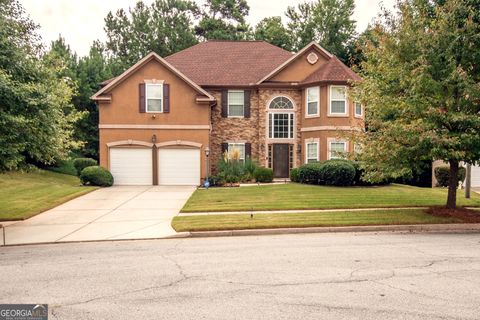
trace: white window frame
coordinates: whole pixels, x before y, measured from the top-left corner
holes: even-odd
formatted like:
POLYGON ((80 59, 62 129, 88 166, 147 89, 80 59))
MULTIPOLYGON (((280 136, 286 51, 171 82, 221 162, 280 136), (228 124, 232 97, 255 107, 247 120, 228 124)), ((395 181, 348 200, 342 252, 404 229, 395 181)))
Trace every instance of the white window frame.
POLYGON ((310 141, 306 140, 305 143, 305 162, 306 164, 309 163, 309 160, 313 160, 318 161, 320 160, 320 156, 319 141, 317 140, 310 141), (309 158, 308 151, 308 146, 311 144, 315 144, 316 146, 316 158, 309 158))
POLYGON ((245 116, 245 90, 228 90, 227 93, 227 114, 228 118, 244 118, 245 116), (243 106, 243 115, 239 116, 234 116, 230 115, 230 93, 242 93, 244 98, 243 99, 242 108, 243 106))
POLYGON ((305 89, 305 114, 307 118, 312 117, 319 117, 320 115, 320 87, 318 86, 314 87, 310 87, 305 89), (310 114, 308 108, 308 106, 309 102, 316 102, 317 104, 317 112, 313 114, 310 114), (309 90, 316 90, 318 99, 317 101, 309 101, 309 95, 308 94, 309 90))
POLYGON ((364 109, 362 104, 358 102, 354 102, 354 113, 356 118, 362 118, 363 116, 363 111, 364 109), (361 105, 360 106, 360 114, 357 113, 357 104, 361 105))
POLYGON ((294 139, 295 133, 295 113, 293 112, 286 112, 283 110, 291 110, 289 109, 276 109, 284 112, 269 112, 268 115, 267 122, 268 134, 268 138, 272 140, 286 140, 290 139, 290 140, 294 139), (288 136, 289 137, 285 138, 274 137, 274 115, 278 115, 280 114, 284 114, 288 115, 288 136), (289 124, 293 119, 293 127, 289 124), (270 128, 270 117, 271 119, 272 126, 270 128))
POLYGON ((163 113, 164 107, 163 85, 163 84, 164 83, 145 83, 145 112, 148 113, 163 113), (152 86, 160 86, 161 98, 153 98, 149 99, 148 94, 148 88, 152 86), (148 108, 148 100, 160 100, 161 102, 161 110, 159 111, 149 111, 148 108))
POLYGON ((331 116, 344 117, 348 116, 348 110, 349 108, 347 96, 347 87, 345 86, 341 86, 333 85, 329 87, 329 100, 328 115, 331 116), (332 112, 332 102, 335 101, 344 101, 345 103, 345 112, 343 113, 332 112), (345 92, 345 98, 343 99, 333 99, 332 96, 332 92, 334 88, 342 88, 345 92))
POLYGON ((245 147, 245 143, 235 142, 230 143, 229 141, 228 146, 228 152, 232 151, 231 150, 231 146, 233 148, 237 146, 243 146, 243 158, 238 159, 242 162, 245 162, 246 154, 245 154, 246 152, 245 147))
POLYGON ((332 143, 344 143, 344 151, 342 152, 347 153, 348 151, 348 142, 347 140, 337 139, 328 139, 328 160, 335 159, 343 159, 342 157, 334 156, 332 158, 332 152, 331 147, 332 143))
POLYGON ((359 143, 354 143, 353 148, 354 153, 356 154, 360 154, 362 151, 363 146, 359 143))

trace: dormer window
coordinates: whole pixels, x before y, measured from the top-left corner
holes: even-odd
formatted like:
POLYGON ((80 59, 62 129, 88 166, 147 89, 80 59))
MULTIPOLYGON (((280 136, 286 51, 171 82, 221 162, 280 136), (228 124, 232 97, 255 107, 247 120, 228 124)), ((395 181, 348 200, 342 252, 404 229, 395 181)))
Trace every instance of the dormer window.
POLYGON ((151 113, 159 113, 163 112, 163 84, 159 84, 147 83, 146 86, 146 112, 151 113))

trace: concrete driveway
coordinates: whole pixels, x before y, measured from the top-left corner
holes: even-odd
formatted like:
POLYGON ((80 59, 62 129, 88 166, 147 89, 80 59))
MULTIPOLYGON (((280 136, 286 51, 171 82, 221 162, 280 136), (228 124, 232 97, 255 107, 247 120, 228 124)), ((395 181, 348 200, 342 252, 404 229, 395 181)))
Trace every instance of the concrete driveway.
POLYGON ((176 233, 171 226, 171 220, 179 211, 195 189, 194 187, 172 186, 116 186, 100 189, 70 201, 27 220, 8 225, 5 229, 6 244, 16 244, 100 240, 159 238, 173 235, 176 233))

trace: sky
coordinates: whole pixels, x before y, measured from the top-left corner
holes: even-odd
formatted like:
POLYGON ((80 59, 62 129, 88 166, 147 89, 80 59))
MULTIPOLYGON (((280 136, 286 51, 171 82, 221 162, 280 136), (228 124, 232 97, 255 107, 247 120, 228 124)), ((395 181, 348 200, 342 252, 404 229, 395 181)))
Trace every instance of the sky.
MULTIPOLYGON (((92 42, 98 39, 105 41, 104 20, 109 11, 115 11, 121 8, 127 9, 134 6, 137 0, 19 0, 33 21, 40 25, 39 31, 44 43, 48 45, 61 34, 69 45, 80 56, 87 55, 92 42)), ((266 16, 283 16, 288 6, 296 5, 306 0, 248 0, 250 12, 247 22, 254 25, 266 16)), ((395 0, 355 0, 356 7, 353 18, 357 23, 357 31, 362 32, 368 24, 380 12, 380 4, 389 9, 393 8, 395 0)), ((154 0, 145 0, 146 3, 150 3, 154 0)), ((197 0, 200 5, 203 0, 197 0)))

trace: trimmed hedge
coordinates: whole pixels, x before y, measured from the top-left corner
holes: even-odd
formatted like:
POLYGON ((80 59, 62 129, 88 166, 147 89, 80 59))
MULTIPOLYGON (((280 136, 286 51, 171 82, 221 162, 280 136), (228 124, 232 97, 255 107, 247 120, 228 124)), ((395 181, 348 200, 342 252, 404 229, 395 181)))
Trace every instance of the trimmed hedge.
POLYGON ((113 177, 109 171, 99 166, 89 166, 82 170, 80 175, 80 179, 83 185, 89 185, 106 187, 108 186, 112 186, 114 181, 113 177))
MULTIPOLYGON (((448 186, 449 182, 450 168, 447 166, 439 166, 441 167, 436 167, 434 170, 435 177, 437 181, 437 186, 446 187, 448 186)), ((458 174, 458 182, 462 182, 465 180, 466 174, 466 169, 463 167, 459 167, 458 174)))
POLYGON ((73 165, 75 168, 77 172, 77 174, 79 177, 84 168, 92 166, 97 166, 97 162, 95 159, 89 158, 77 158, 73 160, 73 165))
MULTIPOLYGON (((353 185, 358 171, 352 161, 336 159, 318 163, 311 163, 303 165, 298 168, 291 170, 291 181, 309 184, 322 185, 347 186, 353 185)), ((360 176, 357 177, 358 181, 360 181, 360 176)))
POLYGON ((257 167, 254 172, 254 176, 256 181, 262 183, 268 183, 273 181, 273 170, 269 168, 261 167, 257 167))
POLYGON ((350 161, 340 160, 329 160, 322 163, 320 169, 321 180, 325 185, 342 186, 349 186, 353 185, 356 173, 355 168, 350 161))
POLYGON ((299 175, 300 169, 298 168, 294 168, 290 170, 290 178, 291 182, 299 182, 299 175))
POLYGON ((298 182, 302 183, 311 184, 321 184, 321 163, 308 163, 310 164, 305 164, 300 167, 299 166, 298 178, 298 182))

